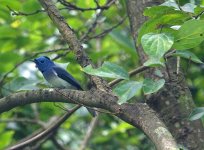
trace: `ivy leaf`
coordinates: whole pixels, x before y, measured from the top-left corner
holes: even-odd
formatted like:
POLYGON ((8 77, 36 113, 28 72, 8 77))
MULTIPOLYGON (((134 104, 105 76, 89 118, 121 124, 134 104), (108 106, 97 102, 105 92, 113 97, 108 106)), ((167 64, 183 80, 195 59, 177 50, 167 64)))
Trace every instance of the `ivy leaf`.
POLYGON ((163 62, 162 62, 158 59, 151 58, 149 59, 142 65, 152 67, 163 66, 164 67, 165 66, 163 62))
POLYGON ((204 41, 204 20, 192 20, 185 22, 179 29, 177 33, 175 34, 175 38, 173 48, 178 49, 189 49, 194 47, 198 45, 203 41, 204 41))
POLYGON ((144 50, 149 57, 157 59, 160 59, 165 53, 167 51, 172 47, 173 43, 173 37, 169 34, 165 33, 157 34, 151 33, 149 33, 142 36, 141 42, 144 49, 144 50))
POLYGON ((179 56, 184 58, 189 59, 194 62, 197 63, 203 63, 195 54, 189 51, 179 50, 177 50, 176 53, 172 54, 172 56, 179 56))
POLYGON ((82 69, 82 71, 83 71, 88 74, 97 76, 110 78, 125 79, 129 79, 129 76, 127 71, 126 71, 121 67, 115 64, 108 62, 104 62, 102 66, 101 67, 96 69, 92 68, 92 66, 90 65, 82 69))
POLYGON ((189 120, 192 121, 199 119, 204 116, 204 107, 197 107, 199 108, 195 108, 192 112, 189 117, 189 120))
MULTIPOLYGON (((140 27, 138 35, 137 45, 139 45, 141 42, 141 37, 146 34, 152 32, 158 33, 159 30, 161 30, 161 26, 165 26, 162 29, 162 31, 166 32, 164 31, 165 27, 178 25, 183 24, 186 20, 190 18, 190 16, 186 13, 178 10, 166 11, 168 12, 163 11, 163 13, 156 12, 156 10, 153 10, 154 14, 157 14, 157 16, 153 15, 150 16, 155 18, 152 18, 147 21, 140 27)), ((161 9, 157 9, 158 11, 161 9)), ((168 30, 170 29, 168 28, 167 28, 168 30)), ((164 6, 159 6, 162 7, 164 6)), ((152 12, 147 12, 150 13, 152 12)), ((147 15, 149 15, 148 13, 147 15)))
POLYGON ((157 81, 155 81, 149 78, 146 78, 143 82, 143 90, 144 94, 148 94, 155 93, 156 92, 164 86, 165 82, 165 80, 163 79, 161 79, 157 81))
POLYGON ((114 87, 113 91, 119 98, 119 99, 118 103, 121 104, 126 102, 130 99, 142 88, 142 84, 141 82, 133 81, 126 81, 128 82, 124 82, 120 84, 115 88, 114 87))

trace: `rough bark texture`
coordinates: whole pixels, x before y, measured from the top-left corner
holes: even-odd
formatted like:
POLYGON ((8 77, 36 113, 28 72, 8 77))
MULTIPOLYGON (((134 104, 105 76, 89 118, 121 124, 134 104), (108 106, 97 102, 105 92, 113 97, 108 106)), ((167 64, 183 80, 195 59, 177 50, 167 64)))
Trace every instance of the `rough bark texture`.
MULTIPOLYGON (((151 120, 155 122, 149 125, 149 123, 148 125, 150 118, 153 118, 154 113, 149 113, 149 116, 143 116, 140 118, 134 117, 138 115, 137 109, 141 108, 134 105, 127 105, 129 107, 124 107, 125 105, 121 105, 121 106, 116 103, 117 98, 114 97, 108 85, 100 78, 91 75, 90 79, 92 80, 92 84, 98 89, 94 91, 93 92, 92 90, 90 94, 86 93, 87 94, 83 95, 83 99, 86 99, 86 96, 88 96, 88 100, 92 102, 90 104, 86 103, 89 107, 96 98, 100 100, 94 107, 101 107, 115 113, 120 118, 132 124, 141 128, 151 139, 155 144, 157 148, 162 150, 169 149, 174 149, 177 147, 172 137, 166 129, 164 132, 165 127, 158 119, 156 116, 157 120, 151 120), (158 127, 161 127, 162 125, 162 130, 158 129, 158 127), (156 122, 160 122, 159 126, 156 122), (122 112, 124 113, 119 113, 122 112), (160 133, 162 134, 157 134, 160 133)), ((64 39, 70 47, 75 53, 77 57, 77 59, 82 66, 87 66, 85 65, 91 64, 91 62, 84 52, 82 47, 79 41, 73 31, 70 27, 69 25, 60 14, 56 7, 52 1, 53 0, 38 0, 47 12, 50 18, 57 27, 64 39)), ((78 96, 75 100, 80 102, 79 98, 79 94, 78 96)), ((148 113, 150 111, 147 111, 151 108, 147 107, 149 108, 145 111, 148 113)), ((71 95, 67 95, 68 97, 71 95)), ((143 111, 141 115, 144 113, 143 111)))
MULTIPOLYGON (((202 134, 204 131, 201 121, 197 121, 189 122, 188 119, 190 113, 195 106, 189 89, 181 72, 179 76, 176 73, 176 61, 173 57, 173 59, 168 60, 168 66, 170 75, 170 79, 167 74, 167 70, 164 68, 160 69, 164 75, 166 81, 166 85, 157 93, 147 98, 148 100, 148 104, 156 111, 167 126, 176 140, 178 144, 180 144, 191 150, 202 150, 204 147, 204 134, 202 134), (181 83, 181 79, 183 79, 181 83)), ((142 13, 144 8, 150 4, 152 4, 156 1, 150 0, 127 0, 127 7, 130 23, 132 33, 134 40, 136 40, 137 34, 139 27, 145 20, 145 19, 142 13)), ((141 47, 136 47, 142 63, 147 59, 141 47)), ((154 73, 152 69, 144 75, 150 77, 155 78, 154 73)), ((162 2, 161 0, 156 2, 162 2)))
MULTIPOLYGON (((39 0, 39 1, 46 11, 50 18, 57 27, 63 38, 69 46, 71 50, 73 50, 76 55, 77 59, 77 60, 82 67, 84 67, 91 64, 91 60, 89 58, 86 54, 81 44, 77 38, 74 32, 64 18, 60 13, 54 4, 51 0, 39 0)), ((96 76, 89 76, 91 80, 93 85, 99 89, 103 90, 104 91, 110 92, 110 89, 106 82, 100 78, 96 76)))
POLYGON ((203 126, 200 120, 193 121, 189 121, 188 119, 190 114, 195 106, 192 96, 187 84, 186 83, 183 74, 181 73, 177 76, 176 69, 175 61, 176 62, 175 58, 170 60, 169 59, 168 66, 171 79, 171 81, 168 76, 165 76, 166 81, 170 81, 164 86, 164 88, 154 95, 151 96, 148 101, 151 107, 159 113, 160 117, 165 123, 168 127, 170 131, 173 135, 179 144, 180 144, 191 150, 202 150, 204 147, 204 136, 203 132, 204 132, 203 126))
POLYGON ((163 123, 157 116, 153 110, 147 105, 142 103, 132 104, 123 104, 121 105, 117 104, 117 99, 115 96, 109 95, 105 92, 99 91, 98 90, 92 91, 79 91, 64 89, 59 90, 59 89, 48 89, 44 90, 39 90, 23 92, 16 93, 10 96, 0 99, 0 113, 2 113, 16 107, 37 102, 57 102, 74 103, 78 102, 85 105, 89 107, 95 107, 104 109, 110 111, 114 115, 128 123, 142 130, 152 141, 155 145, 158 150, 177 150, 177 146, 171 134, 167 129, 163 123))

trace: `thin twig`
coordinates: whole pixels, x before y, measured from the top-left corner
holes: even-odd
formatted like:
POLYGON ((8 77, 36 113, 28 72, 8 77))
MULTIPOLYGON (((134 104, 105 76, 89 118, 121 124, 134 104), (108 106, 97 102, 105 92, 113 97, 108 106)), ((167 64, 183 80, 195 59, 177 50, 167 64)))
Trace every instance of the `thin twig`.
POLYGON ((109 1, 106 5, 103 6, 97 5, 97 7, 91 8, 82 8, 78 6, 73 4, 73 3, 63 0, 58 0, 61 4, 65 6, 70 10, 78 10, 83 12, 86 11, 95 11, 101 9, 99 10, 104 10, 105 8, 105 10, 109 8, 116 0, 109 1))
POLYGON ((45 10, 41 9, 42 10, 37 10, 33 12, 29 13, 26 13, 18 11, 13 10, 10 6, 7 5, 7 7, 9 10, 10 12, 11 10, 11 15, 16 16, 22 15, 23 16, 28 16, 37 14, 43 12, 45 12, 45 10))
POLYGON ((99 115, 97 115, 97 116, 93 118, 90 124, 85 137, 84 138, 80 147, 79 150, 84 150, 86 147, 90 138, 91 138, 91 136, 94 130, 97 125, 99 119, 99 115))
POLYGON ((99 38, 103 37, 114 29, 121 25, 126 19, 127 17, 126 15, 124 18, 115 25, 108 29, 107 29, 100 33, 96 35, 91 36, 86 40, 94 39, 95 38, 99 38))
MULTIPOLYGON (((142 72, 150 68, 151 67, 146 66, 143 66, 139 67, 129 72, 129 75, 130 77, 137 74, 142 72)), ((124 79, 116 79, 110 82, 109 83, 110 86, 112 87, 123 80, 124 79)))
POLYGON ((90 33, 96 28, 98 21, 98 20, 102 14, 103 11, 100 11, 98 14, 97 13, 94 21, 89 28, 85 34, 81 36, 80 41, 82 41, 83 43, 84 39, 86 39, 86 38, 89 34, 90 33))
POLYGON ((63 147, 57 140, 53 135, 51 138, 50 138, 52 142, 56 147, 58 150, 68 150, 68 149, 63 147))
POLYGON ((26 146, 27 146, 32 143, 34 143, 42 139, 48 135, 49 134, 55 131, 56 131, 56 129, 70 117, 75 111, 81 107, 82 106, 78 105, 74 107, 74 108, 67 112, 53 124, 45 130, 39 134, 38 134, 35 136, 23 142, 8 148, 7 150, 10 150, 21 149, 26 146))
POLYGON ((36 119, 32 120, 34 119, 30 120, 32 119, 22 118, 14 118, 10 119, 0 119, 0 122, 3 123, 14 122, 18 122, 27 124, 28 123, 33 124, 37 124, 43 127, 44 125, 44 123, 43 122, 39 120, 34 120, 36 119))

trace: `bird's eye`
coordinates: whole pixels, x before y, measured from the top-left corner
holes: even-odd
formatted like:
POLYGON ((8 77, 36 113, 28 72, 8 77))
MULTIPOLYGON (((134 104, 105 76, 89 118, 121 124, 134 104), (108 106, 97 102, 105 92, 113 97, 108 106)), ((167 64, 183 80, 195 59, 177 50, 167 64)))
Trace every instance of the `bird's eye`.
POLYGON ((44 60, 39 61, 42 63, 44 63, 44 60))

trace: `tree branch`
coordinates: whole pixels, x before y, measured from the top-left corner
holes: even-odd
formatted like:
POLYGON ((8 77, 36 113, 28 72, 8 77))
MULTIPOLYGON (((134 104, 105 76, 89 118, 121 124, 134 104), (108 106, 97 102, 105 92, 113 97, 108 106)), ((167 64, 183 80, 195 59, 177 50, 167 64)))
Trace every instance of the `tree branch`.
POLYGON ((56 131, 57 128, 72 115, 75 111, 81 107, 82 106, 77 105, 79 106, 76 106, 71 110, 66 113, 60 118, 58 118, 60 119, 56 121, 56 124, 53 124, 45 130, 39 134, 38 134, 30 139, 25 141, 25 142, 20 143, 9 148, 6 150, 10 150, 21 149, 26 146, 39 140, 45 137, 50 134, 51 134, 55 131, 56 131))
MULTIPOLYGON (((64 17, 60 15, 60 13, 52 1, 53 0, 38 0, 47 12, 50 18, 57 27, 59 31, 68 45, 69 45, 70 49, 73 50, 76 55, 78 61, 81 66, 84 67, 88 65, 92 64, 89 58, 86 54, 80 42, 77 38, 76 35, 72 29, 64 18, 64 17)), ((92 86, 93 84, 97 89, 101 89, 103 91, 111 92, 111 91, 107 83, 101 78, 94 76, 89 76, 92 82, 92 86)))
POLYGON ((88 142, 89 141, 94 130, 97 124, 99 119, 99 115, 97 115, 97 116, 93 118, 89 126, 85 137, 84 138, 80 147, 79 150, 85 150, 86 146, 87 146, 88 142))
POLYGON ((56 102, 75 103, 76 101, 86 106, 100 108, 107 110, 111 112, 121 119, 134 126, 142 129, 153 142, 158 150, 163 150, 176 149, 177 147, 175 143, 173 138, 163 123, 158 118, 154 111, 145 104, 138 103, 136 104, 124 104, 120 105, 116 103, 117 98, 111 95, 104 92, 98 90, 86 91, 79 91, 64 89, 60 89, 55 90, 51 89, 46 89, 42 90, 36 90, 16 93, 7 97, 0 99, 0 112, 4 112, 9 110, 15 107, 37 102, 56 102))

